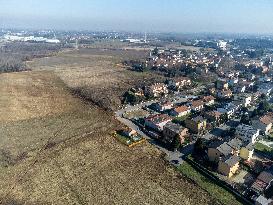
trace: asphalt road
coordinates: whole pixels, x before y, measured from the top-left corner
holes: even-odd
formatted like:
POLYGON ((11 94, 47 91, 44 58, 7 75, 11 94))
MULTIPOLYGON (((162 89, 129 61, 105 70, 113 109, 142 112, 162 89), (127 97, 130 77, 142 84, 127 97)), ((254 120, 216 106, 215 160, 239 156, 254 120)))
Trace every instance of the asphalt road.
POLYGON ((166 160, 167 160, 171 163, 176 166, 178 166, 184 162, 183 157, 191 153, 193 149, 193 145, 192 144, 185 147, 178 151, 173 151, 169 150, 161 144, 155 139, 152 138, 145 133, 135 124, 130 120, 122 117, 124 112, 132 111, 135 110, 140 109, 144 106, 147 106, 157 101, 148 101, 150 102, 143 103, 139 105, 133 106, 128 106, 125 108, 116 112, 115 114, 116 119, 118 120, 125 125, 130 128, 137 131, 137 133, 144 137, 145 138, 152 144, 166 154, 166 160))
MULTIPOLYGON (((121 109, 116 112, 115 115, 116 119, 118 120, 125 125, 130 128, 137 131, 137 133, 144 137, 145 138, 152 144, 166 154, 166 160, 167 160, 176 166, 178 166, 184 162, 183 158, 187 155, 193 152, 193 144, 190 144, 184 147, 178 151, 173 151, 169 150, 166 148, 160 143, 155 139, 152 138, 145 133, 135 124, 130 120, 123 117, 123 113, 141 109, 144 107, 160 101, 166 101, 168 100, 174 102, 185 102, 190 98, 195 99, 193 98, 197 98, 197 96, 191 95, 185 95, 181 93, 175 93, 175 94, 171 96, 163 97, 159 99, 149 101, 140 103, 140 104, 134 106, 128 105, 121 109)), ((200 86, 192 89, 187 92, 190 93, 194 93, 198 91, 200 91, 205 88, 204 86, 200 86)))

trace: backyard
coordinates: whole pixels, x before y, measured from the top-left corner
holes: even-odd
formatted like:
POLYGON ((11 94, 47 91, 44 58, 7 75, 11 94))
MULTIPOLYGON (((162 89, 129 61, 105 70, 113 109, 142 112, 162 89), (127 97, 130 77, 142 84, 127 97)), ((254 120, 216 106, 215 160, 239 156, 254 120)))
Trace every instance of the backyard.
POLYGON ((219 186, 205 176, 203 175, 189 164, 190 163, 184 162, 183 164, 178 167, 178 169, 181 173, 189 178, 197 184, 203 189, 210 193, 211 197, 213 197, 223 204, 227 204, 238 205, 242 203, 238 202, 235 196, 223 188, 219 186))
POLYGON ((264 153, 272 156, 273 154, 273 148, 267 144, 265 143, 267 142, 261 141, 263 142, 259 142, 255 143, 255 150, 257 150, 264 153))

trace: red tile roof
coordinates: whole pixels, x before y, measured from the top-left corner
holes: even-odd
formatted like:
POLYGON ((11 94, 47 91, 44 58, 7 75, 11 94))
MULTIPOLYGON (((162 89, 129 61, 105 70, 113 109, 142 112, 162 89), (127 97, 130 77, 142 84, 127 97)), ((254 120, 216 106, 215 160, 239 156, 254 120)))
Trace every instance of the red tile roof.
POLYGON ((191 79, 187 77, 181 77, 176 79, 175 78, 175 82, 188 81, 192 80, 191 79))
POLYGON ((158 115, 153 115, 147 118, 146 120, 151 121, 154 123, 158 124, 159 123, 172 120, 173 119, 169 116, 165 114, 156 114, 158 115))
POLYGON ((219 118, 221 115, 221 113, 217 111, 209 111, 211 112, 207 112, 207 115, 213 116, 219 118))
POLYGON ((197 101, 194 101, 190 104, 194 107, 198 107, 204 105, 204 102, 200 100, 195 100, 197 101))
POLYGON ((210 95, 211 96, 204 96, 203 99, 204 102, 209 102, 213 100, 215 100, 215 98, 214 97, 210 95))
POLYGON ((264 116, 260 118, 260 120, 262 123, 267 125, 273 122, 273 116, 268 115, 264 115, 264 116))
POLYGON ((174 109, 177 113, 181 113, 187 111, 189 111, 189 108, 186 106, 181 106, 179 107, 178 107, 174 109))

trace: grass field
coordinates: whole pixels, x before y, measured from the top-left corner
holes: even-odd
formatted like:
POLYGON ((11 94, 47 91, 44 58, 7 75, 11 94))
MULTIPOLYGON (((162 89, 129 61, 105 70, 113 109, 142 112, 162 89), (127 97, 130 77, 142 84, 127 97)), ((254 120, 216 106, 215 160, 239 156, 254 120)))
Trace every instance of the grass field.
POLYGON ((200 173, 192 167, 189 163, 186 162, 182 164, 178 169, 181 173, 191 179, 198 184, 198 185, 209 193, 210 193, 211 197, 215 198, 216 199, 223 204, 227 204, 238 205, 240 204, 233 195, 223 188, 217 185, 212 181, 200 173))
POLYGON ((49 70, 54 71, 56 75, 60 77, 69 88, 73 90, 81 96, 91 101, 108 110, 116 110, 121 103, 121 98, 125 91, 136 85, 142 85, 149 84, 153 82, 160 82, 165 81, 163 77, 156 74, 147 72, 141 73, 130 71, 118 65, 124 60, 139 58, 144 58, 147 52, 131 50, 130 51, 120 50, 94 49, 81 49, 83 50, 65 52, 61 53, 54 57, 38 59, 28 63, 28 67, 35 70, 49 70))
POLYGON ((111 136, 112 131, 123 128, 113 117, 112 113, 100 108, 96 104, 84 101, 71 94, 71 89, 86 85, 90 92, 101 92, 100 96, 106 99, 108 95, 107 90, 118 81, 117 77, 120 76, 121 82, 131 77, 124 70, 115 67, 116 60, 110 56, 101 54, 96 57, 85 51, 81 53, 62 53, 55 57, 37 59, 28 65, 35 65, 33 71, 18 73, 0 74, 0 117, 0 204, 8 205, 13 204, 43 205, 48 204, 182 204, 217 204, 216 200, 198 186, 184 178, 165 162, 161 152, 148 143, 132 148, 124 146, 111 136), (103 58, 103 63, 98 59, 103 58), (104 87, 103 91, 98 89, 104 87))

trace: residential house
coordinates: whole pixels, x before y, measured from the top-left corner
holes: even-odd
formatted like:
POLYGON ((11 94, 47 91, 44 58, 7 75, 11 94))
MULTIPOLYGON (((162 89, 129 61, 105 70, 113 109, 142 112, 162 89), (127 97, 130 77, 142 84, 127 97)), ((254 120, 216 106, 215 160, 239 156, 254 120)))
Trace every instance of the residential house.
POLYGON ((175 137, 179 137, 181 145, 182 144, 183 144, 188 134, 188 129, 181 126, 177 124, 170 122, 169 122, 164 126, 163 131, 163 136, 162 141, 167 144, 172 144, 175 138, 175 137))
POLYGON ((240 139, 236 137, 226 142, 218 141, 217 141, 211 144, 208 149, 208 156, 210 161, 218 162, 221 158, 224 158, 229 156, 232 155, 241 156, 239 157, 245 160, 250 160, 252 157, 254 151, 254 147, 252 143, 246 143, 244 142, 240 139))
POLYGON ((242 94, 234 95, 234 100, 239 101, 242 106, 246 107, 250 106, 252 101, 252 97, 251 94, 244 93, 240 93, 242 94))
POLYGON ((233 94, 231 90, 227 89, 229 90, 218 90, 216 94, 218 98, 220 98, 224 99, 231 98, 233 94))
POLYGON ((261 93, 267 95, 265 96, 269 96, 271 93, 273 89, 273 86, 268 83, 263 83, 265 84, 261 84, 258 89, 259 93, 260 91, 261 93))
POLYGON ((264 197, 266 196, 260 195, 255 201, 255 205, 273 205, 273 199, 269 198, 264 197))
POLYGON ((210 96, 204 96, 202 99, 205 104, 205 105, 209 106, 214 104, 215 102, 215 98, 213 96, 209 95, 210 96))
POLYGON ((235 138, 229 140, 227 143, 233 150, 233 154, 237 153, 235 154, 238 155, 241 148, 243 144, 242 140, 239 139, 235 137, 235 138))
POLYGON ((204 116, 209 122, 213 122, 218 123, 220 122, 221 116, 222 114, 220 112, 216 111, 209 111, 208 113, 207 111, 204 115, 204 116))
POLYGON ((165 101, 163 102, 159 102, 152 104, 152 107, 157 111, 162 112, 166 110, 169 110, 173 108, 173 103, 169 101, 165 101))
POLYGON ((194 100, 196 101, 192 101, 186 104, 191 108, 192 111, 202 111, 200 110, 204 109, 204 102, 201 100, 194 100))
POLYGON ((233 150, 232 147, 229 146, 227 142, 217 141, 213 141, 208 147, 208 156, 209 160, 215 162, 219 162, 219 161, 221 157, 225 157, 230 155, 233 154, 233 150))
POLYGON ((168 91, 167 86, 163 83, 157 83, 155 84, 150 86, 146 86, 145 89, 145 94, 152 97, 159 97, 168 93, 168 91))
POLYGON ((195 133, 199 133, 205 130, 206 130, 206 121, 203 117, 199 116, 195 117, 191 119, 186 119, 185 121, 185 125, 191 132, 195 133))
POLYGON ((263 116, 258 119, 253 120, 252 123, 253 127, 260 130, 263 133, 267 135, 271 133, 272 130, 273 116, 269 114, 267 114, 263 116))
POLYGON ((244 142, 250 142, 254 144, 256 142, 258 135, 259 137, 260 130, 258 129, 256 129, 249 125, 244 124, 240 124, 236 129, 236 136, 244 142))
POLYGON ((173 79, 169 80, 168 85, 172 88, 179 90, 186 86, 188 86, 192 84, 192 82, 190 78, 186 77, 179 77, 181 78, 173 79))
POLYGON ((265 193, 264 192, 265 190, 269 188, 269 187, 273 181, 273 175, 271 169, 263 171, 262 171, 254 182, 251 187, 252 190, 259 194, 265 193))
POLYGON ((226 104, 222 107, 221 108, 217 108, 217 111, 221 113, 222 114, 227 114, 228 118, 232 117, 235 113, 237 111, 240 109, 240 105, 232 103, 228 103, 226 104))
POLYGON ((235 137, 227 142, 227 143, 233 150, 233 154, 241 156, 239 157, 245 160, 250 160, 252 158, 254 150, 254 148, 253 144, 248 142, 244 142, 240 139, 235 137))
POLYGON ((147 117, 149 118, 145 118, 145 126, 153 129, 158 131, 162 131, 164 126, 169 122, 172 121, 172 118, 169 116, 165 114, 156 114, 158 115, 154 115, 147 117))
POLYGON ((240 157, 236 156, 237 155, 232 155, 227 157, 221 158, 218 164, 218 171, 219 173, 224 175, 228 177, 230 177, 232 176, 238 171, 239 167, 240 157))
POLYGON ((185 106, 181 106, 177 107, 173 109, 170 111, 170 115, 177 117, 180 117, 188 115, 191 111, 191 109, 189 107, 185 106))

